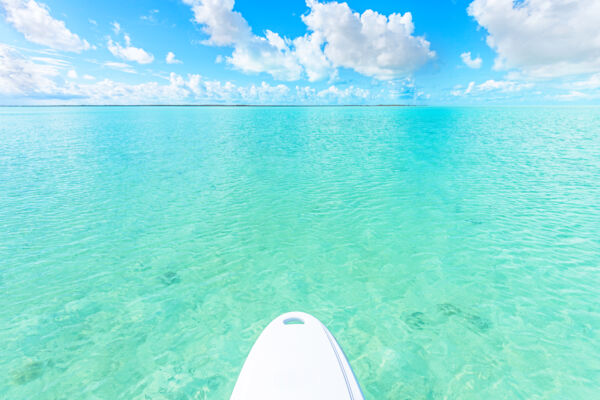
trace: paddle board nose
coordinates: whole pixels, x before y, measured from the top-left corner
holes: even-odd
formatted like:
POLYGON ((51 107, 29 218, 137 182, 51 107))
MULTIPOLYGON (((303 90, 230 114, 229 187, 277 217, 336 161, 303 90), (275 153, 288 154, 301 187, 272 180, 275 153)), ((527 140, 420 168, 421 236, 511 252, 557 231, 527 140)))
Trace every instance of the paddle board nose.
POLYGON ((263 331, 252 348, 244 364, 233 391, 231 400, 363 400, 363 396, 353 372, 341 348, 331 333, 317 318, 302 312, 290 312, 277 317, 263 331))

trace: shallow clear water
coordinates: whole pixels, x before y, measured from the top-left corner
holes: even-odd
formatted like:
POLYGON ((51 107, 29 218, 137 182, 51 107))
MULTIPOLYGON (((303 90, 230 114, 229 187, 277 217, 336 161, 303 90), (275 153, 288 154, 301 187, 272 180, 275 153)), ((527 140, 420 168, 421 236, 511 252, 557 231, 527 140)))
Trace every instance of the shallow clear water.
POLYGON ((98 108, 0 108, 0 371, 0 399, 227 399, 250 347, 269 321, 284 311, 300 310, 312 313, 327 325, 343 347, 368 399, 592 399, 600 394, 600 108, 98 108))

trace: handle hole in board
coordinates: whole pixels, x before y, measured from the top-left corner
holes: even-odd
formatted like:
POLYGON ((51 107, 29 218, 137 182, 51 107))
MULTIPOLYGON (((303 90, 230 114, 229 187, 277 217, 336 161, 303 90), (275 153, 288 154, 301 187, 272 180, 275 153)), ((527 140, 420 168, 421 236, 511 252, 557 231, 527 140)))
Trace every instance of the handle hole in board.
POLYGON ((304 324, 304 321, 301 319, 297 317, 292 317, 284 320, 283 323, 285 325, 304 324))

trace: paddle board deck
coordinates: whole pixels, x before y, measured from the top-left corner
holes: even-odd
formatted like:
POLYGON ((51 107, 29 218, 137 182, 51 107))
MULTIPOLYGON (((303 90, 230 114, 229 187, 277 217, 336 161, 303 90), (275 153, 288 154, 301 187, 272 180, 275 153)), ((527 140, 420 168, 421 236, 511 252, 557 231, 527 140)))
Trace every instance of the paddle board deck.
POLYGON ((230 400, 364 400, 361 390, 352 370, 342 350, 329 330, 316 318, 308 314, 300 312, 291 312, 279 316, 268 325, 261 334, 252 348, 244 364, 230 400))

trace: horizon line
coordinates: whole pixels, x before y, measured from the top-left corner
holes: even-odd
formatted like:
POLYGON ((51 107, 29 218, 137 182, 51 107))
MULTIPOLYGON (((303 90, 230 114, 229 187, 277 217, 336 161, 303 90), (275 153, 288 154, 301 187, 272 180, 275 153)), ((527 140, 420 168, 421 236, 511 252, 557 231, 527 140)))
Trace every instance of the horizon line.
POLYGON ((477 108, 482 107, 599 107, 600 104, 586 103, 588 104, 567 104, 563 103, 555 104, 456 104, 187 104, 182 104, 0 104, 0 108, 4 107, 9 108, 27 108, 44 107, 48 108, 57 107, 156 107, 253 107, 261 108, 274 107, 309 108, 354 107, 412 107, 416 108, 437 107, 473 107, 477 108))
POLYGON ((428 105, 393 104, 309 104, 304 105, 302 104, 41 104, 37 105, 33 104, 15 104, 11 105, 0 105, 0 107, 424 107, 428 105))

